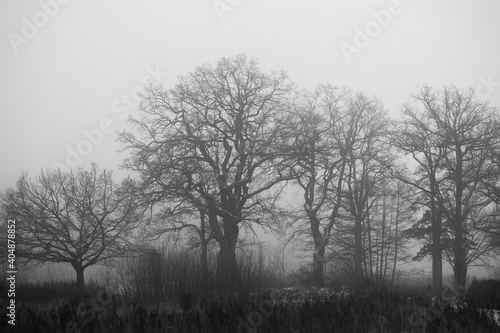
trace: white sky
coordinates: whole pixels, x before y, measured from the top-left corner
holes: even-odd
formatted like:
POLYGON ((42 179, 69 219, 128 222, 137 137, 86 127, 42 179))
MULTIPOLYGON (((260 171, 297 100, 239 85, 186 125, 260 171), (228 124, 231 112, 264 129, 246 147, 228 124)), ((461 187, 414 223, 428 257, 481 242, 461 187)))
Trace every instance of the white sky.
MULTIPOLYGON (((424 84, 435 86, 452 83, 460 87, 478 86, 481 77, 500 81, 500 19, 500 2, 496 0, 469 1, 461 0, 429 1, 401 0, 399 13, 391 16, 390 23, 371 39, 370 44, 352 56, 350 64, 344 56, 339 45, 343 42, 354 45, 355 29, 365 29, 374 19, 371 13, 387 9, 390 1, 332 1, 194 0, 188 1, 146 0, 70 1, 66 4, 58 4, 67 0, 5 0, 0 2, 0 107, 2 118, 0 125, 0 147, 1 157, 0 190, 13 186, 22 169, 33 175, 56 162, 65 164, 68 146, 75 150, 85 137, 82 133, 98 127, 101 120, 107 118, 115 129, 125 129, 129 125, 111 110, 114 102, 123 108, 122 95, 129 95, 134 87, 141 85, 150 67, 169 74, 163 78, 168 85, 198 65, 206 62, 213 63, 222 56, 233 56, 241 52, 258 59, 263 70, 286 68, 291 78, 301 86, 311 88, 321 82, 350 86, 371 96, 379 97, 390 112, 395 113, 417 86, 424 84), (43 3, 56 3, 60 9, 44 23, 43 3), (233 10, 222 13, 222 21, 214 7, 215 3, 230 5, 233 10), (17 45, 17 54, 10 39, 23 38, 23 26, 26 39, 17 45), (36 33, 25 27, 27 21, 41 25, 36 33)), ((95 161, 103 167, 116 168, 122 159, 116 151, 119 147, 115 132, 104 134, 102 142, 91 146, 91 153, 82 157, 81 166, 95 161)), ((500 85, 492 93, 482 90, 492 104, 500 106, 500 85)))
MULTIPOLYGON (((52 167, 54 162, 65 164, 68 147, 74 150, 86 139, 82 132, 98 128, 101 121, 107 121, 116 129, 126 129, 128 125, 112 107, 129 108, 121 99, 142 83, 150 71, 157 68, 168 75, 159 77, 169 85, 175 82, 176 76, 185 74, 204 62, 213 63, 219 58, 243 53, 258 59, 264 71, 286 68, 291 78, 302 87, 311 88, 322 82, 348 86, 381 99, 388 111, 394 115, 418 85, 439 86, 452 83, 463 88, 478 85, 489 77, 498 84, 489 91, 482 87, 482 96, 495 106, 500 106, 500 1, 496 0, 419 0, 400 0, 398 13, 391 15, 390 21, 370 38, 370 43, 347 61, 340 48, 341 43, 354 44, 356 29, 363 30, 375 22, 372 13, 387 10, 391 1, 263 0, 170 0, 110 0, 106 1, 50 0, 2 0, 0 4, 0 150, 1 156, 0 191, 13 185, 23 169, 35 176, 43 168, 52 167), (213 4, 230 6, 232 10, 222 13, 223 21, 213 4), (54 12, 51 17, 43 13, 43 6, 54 12), (40 25, 35 32, 28 27, 31 23, 40 25)), ((116 152, 119 147, 115 131, 103 135, 102 142, 90 146, 91 152, 83 157, 79 165, 89 165, 93 160, 103 167, 117 169, 123 157, 116 152)))

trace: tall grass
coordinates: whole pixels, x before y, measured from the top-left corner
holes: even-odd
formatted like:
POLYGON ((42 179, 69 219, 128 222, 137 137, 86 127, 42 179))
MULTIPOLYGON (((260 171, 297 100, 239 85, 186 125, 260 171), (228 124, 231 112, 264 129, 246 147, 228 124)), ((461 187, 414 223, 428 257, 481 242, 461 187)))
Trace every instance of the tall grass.
MULTIPOLYGON (((208 277, 203 277, 200 255, 195 251, 189 251, 185 249, 172 247, 165 247, 160 249, 145 251, 144 255, 124 259, 106 272, 101 280, 106 281, 110 291, 131 300, 143 301, 152 300, 176 300, 189 294, 199 298, 215 290, 216 251, 208 251, 208 277)), ((240 291, 248 293, 257 292, 276 286, 280 278, 276 273, 272 263, 265 255, 262 247, 250 247, 238 250, 237 257, 241 275, 240 291)))

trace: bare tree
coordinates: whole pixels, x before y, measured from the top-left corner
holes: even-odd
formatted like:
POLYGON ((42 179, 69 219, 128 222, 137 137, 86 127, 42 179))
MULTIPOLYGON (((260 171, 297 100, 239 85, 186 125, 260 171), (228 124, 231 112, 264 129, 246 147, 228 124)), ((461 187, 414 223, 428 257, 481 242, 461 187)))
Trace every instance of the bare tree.
POLYGON ((303 93, 296 101, 289 121, 292 125, 290 129, 293 135, 290 144, 290 171, 295 183, 302 190, 303 200, 303 209, 296 218, 291 221, 293 230, 291 238, 304 237, 311 238, 314 246, 313 261, 313 270, 310 283, 317 286, 322 286, 324 282, 324 262, 326 246, 340 206, 340 187, 344 177, 346 161, 346 154, 340 153, 341 147, 348 139, 340 124, 341 118, 340 108, 344 106, 342 98, 346 93, 330 85, 320 86, 314 93, 303 93))
MULTIPOLYGON (((332 231, 339 217, 339 212, 345 203, 343 199, 347 193, 353 194, 349 203, 359 218, 355 226, 360 227, 366 205, 366 193, 358 193, 360 188, 366 186, 366 181, 361 183, 358 177, 364 177, 368 171, 367 164, 359 167, 358 159, 362 161, 370 160, 371 153, 375 150, 375 137, 381 134, 383 118, 380 104, 378 100, 368 98, 362 94, 356 94, 346 89, 339 89, 330 85, 322 85, 313 93, 305 94, 297 100, 292 116, 293 132, 291 172, 295 182, 302 191, 303 199, 303 212, 293 222, 294 232, 292 236, 311 236, 314 244, 313 271, 310 282, 314 285, 321 286, 324 281, 325 250, 331 237, 332 231), (361 203, 364 207, 355 207, 361 203)), ((362 230, 358 227, 357 232, 356 272, 363 274, 359 266, 362 262, 361 234, 362 230)))
POLYGON ((145 222, 142 232, 142 239, 144 243, 155 241, 166 235, 176 243, 187 239, 181 236, 187 236, 188 247, 195 249, 200 249, 200 261, 202 272, 200 279, 200 283, 203 290, 207 290, 207 284, 209 275, 208 262, 209 243, 214 239, 210 225, 207 220, 207 207, 202 198, 191 193, 184 183, 183 174, 185 166, 178 170, 179 165, 174 161, 175 156, 168 154, 157 160, 152 159, 145 155, 145 150, 140 154, 129 158, 125 164, 129 170, 133 170, 141 175, 140 179, 126 189, 136 197, 141 206, 149 211, 149 218, 145 222), (162 172, 167 169, 170 172, 162 172))
MULTIPOLYGON (((486 208, 491 202, 491 198, 482 194, 486 192, 485 185, 498 177, 498 172, 489 167, 492 152, 497 151, 500 144, 500 124, 497 110, 477 100, 474 90, 463 91, 453 87, 445 87, 440 90, 424 87, 413 98, 422 109, 409 105, 405 106, 404 115, 408 119, 400 124, 405 143, 398 146, 410 153, 420 166, 420 173, 425 175, 427 182, 412 182, 429 199, 433 224, 433 247, 440 249, 437 237, 442 224, 439 217, 443 217, 449 222, 453 238, 453 263, 456 289, 460 294, 464 294, 467 269, 467 249, 473 233, 470 232, 474 226, 474 211, 479 207, 486 208)), ((434 261, 438 264, 437 256, 434 261)))
MULTIPOLYGON (((412 213, 405 192, 407 186, 396 180, 382 178, 371 191, 367 199, 368 205, 365 209, 361 225, 361 246, 356 244, 356 232, 355 217, 350 210, 353 209, 348 204, 344 205, 337 224, 334 228, 334 234, 331 241, 329 258, 338 263, 342 263, 343 268, 351 275, 350 283, 354 283, 360 287, 365 283, 371 283, 377 286, 383 286, 394 282, 397 266, 408 262, 407 247, 407 241, 402 235, 411 220, 412 213), (356 261, 361 256, 362 276, 356 270, 356 261), (356 247, 361 247, 361 255, 356 255, 356 247), (368 279, 363 281, 362 277, 368 279), (352 280, 352 276, 357 277, 352 280)), ((346 199, 353 194, 346 193, 346 199)))
MULTIPOLYGON (((25 172, 20 177, 15 188, 8 189, 2 196, 2 209, 5 215, 16 220, 16 233, 17 253, 19 257, 42 262, 70 263, 76 272, 77 287, 78 295, 82 295, 84 288, 84 270, 88 267, 125 255, 130 236, 141 221, 142 212, 137 207, 135 198, 123 192, 112 180, 112 173, 106 170, 100 171, 94 163, 90 170, 79 169, 76 173, 57 170, 45 170, 36 180, 31 180, 25 172)), ((131 182, 128 178, 125 182, 131 182)))
POLYGON ((277 196, 272 190, 285 179, 280 173, 282 118, 286 111, 287 101, 291 88, 283 71, 268 75, 261 72, 254 60, 248 61, 244 55, 233 58, 223 58, 215 66, 205 65, 197 67, 193 72, 181 78, 176 86, 169 90, 159 86, 149 88, 141 104, 143 119, 132 121, 139 133, 139 138, 130 133, 122 133, 121 140, 132 152, 132 159, 130 163, 140 169, 142 174, 153 179, 155 183, 163 182, 159 188, 160 192, 173 188, 183 190, 173 193, 177 200, 185 201, 205 213, 219 247, 217 262, 217 284, 220 290, 232 290, 238 285, 240 276, 235 253, 240 227, 244 225, 251 227, 253 222, 272 229, 273 223, 265 219, 266 212, 271 211, 277 196), (165 165, 161 162, 165 159, 170 160, 165 165))
MULTIPOLYGON (((391 162, 390 148, 384 143, 385 127, 387 123, 387 119, 378 101, 366 99, 362 96, 358 96, 356 102, 357 106, 351 109, 354 114, 349 125, 353 132, 353 139, 354 143, 349 151, 347 161, 348 167, 346 176, 345 207, 348 213, 352 217, 354 226, 353 230, 354 238, 354 274, 357 279, 363 278, 363 263, 365 256, 364 252, 363 235, 364 225, 367 221, 368 214, 378 196, 377 192, 381 185, 386 180, 387 170, 386 166, 391 162)), ((382 244, 381 252, 385 251, 382 244)))
POLYGON ((401 152, 410 157, 417 166, 412 175, 405 171, 399 170, 395 172, 395 177, 399 180, 412 186, 415 190, 415 204, 427 206, 429 210, 432 235, 432 262, 433 294, 440 297, 442 289, 442 246, 441 242, 442 224, 442 218, 444 207, 440 189, 440 185, 445 178, 440 171, 444 161, 445 147, 440 144, 438 130, 427 113, 416 110, 407 105, 402 109, 402 119, 393 123, 393 128, 390 132, 391 136, 391 143, 401 152))
POLYGON ((492 147, 489 152, 489 157, 485 169, 488 169, 491 177, 482 182, 484 190, 483 194, 491 200, 491 202, 488 216, 481 220, 485 222, 478 226, 476 224, 475 228, 483 232, 487 235, 487 242, 498 250, 500 251, 500 147, 492 147))
POLYGON ((393 283, 395 277, 396 267, 400 264, 405 263, 410 259, 407 253, 408 247, 408 243, 407 239, 401 236, 408 226, 412 218, 413 212, 410 208, 410 204, 407 199, 407 186, 396 180, 387 180, 382 183, 379 195, 373 209, 370 213, 371 223, 375 232, 375 237, 372 242, 375 248, 373 252, 376 258, 376 274, 373 280, 378 284, 383 286, 390 282, 393 283))

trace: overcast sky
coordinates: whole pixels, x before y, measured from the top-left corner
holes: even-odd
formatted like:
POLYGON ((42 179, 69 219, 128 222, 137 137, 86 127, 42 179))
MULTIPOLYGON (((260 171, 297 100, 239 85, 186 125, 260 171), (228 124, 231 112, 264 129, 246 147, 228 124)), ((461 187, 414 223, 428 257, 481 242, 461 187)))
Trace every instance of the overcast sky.
POLYGON ((136 112, 135 95, 144 82, 163 81, 168 85, 174 84, 177 76, 185 74, 204 62, 213 63, 219 58, 244 53, 257 59, 265 71, 285 68, 294 82, 307 89, 323 82, 344 85, 380 98, 389 112, 394 115, 418 85, 438 86, 451 83, 464 88, 480 85, 481 96, 500 107, 500 19, 500 0, 467 1, 463 0, 430 1, 414 0, 388 1, 336 1, 192 0, 188 1, 148 0, 69 1, 65 0, 2 0, 0 4, 0 84, 1 98, 0 147, 1 157, 0 190, 13 185, 23 169, 36 176, 42 168, 71 164, 87 166, 92 160, 104 167, 116 169, 123 158, 117 153, 116 131, 128 128, 124 114, 136 112))

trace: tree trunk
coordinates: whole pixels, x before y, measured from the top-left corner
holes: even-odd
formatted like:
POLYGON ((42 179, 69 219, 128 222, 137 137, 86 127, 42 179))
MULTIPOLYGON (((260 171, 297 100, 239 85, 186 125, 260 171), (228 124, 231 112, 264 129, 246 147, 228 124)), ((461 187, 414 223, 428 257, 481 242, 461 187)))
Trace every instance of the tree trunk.
POLYGON ((373 250, 372 246, 371 229, 371 224, 369 212, 367 214, 367 225, 368 241, 369 261, 370 275, 370 279, 372 282, 374 277, 373 270, 373 250))
POLYGON ((313 269, 312 274, 310 277, 310 282, 313 286, 318 287, 322 287, 324 284, 324 266, 325 244, 321 233, 319 227, 320 227, 319 220, 313 211, 307 210, 308 217, 309 217, 314 244, 313 265, 313 269))
POLYGON ((226 210, 232 205, 227 203, 227 198, 223 195, 221 204, 226 212, 222 215, 222 230, 218 222, 218 214, 219 210, 214 199, 210 196, 206 195, 208 207, 208 214, 209 222, 215 234, 216 239, 219 245, 219 251, 217 255, 216 270, 216 290, 221 293, 230 293, 238 290, 240 283, 240 274, 235 254, 239 231, 236 220, 231 213, 226 210))
POLYGON ((358 215, 355 220, 354 237, 354 274, 359 283, 363 276, 363 271, 362 264, 363 258, 362 235, 362 229, 361 220, 358 215))
POLYGON ((313 271, 310 279, 313 286, 320 287, 324 287, 324 265, 325 245, 320 244, 315 241, 315 252, 313 256, 313 271))
POLYGON ((204 292, 208 291, 209 274, 208 267, 208 243, 209 242, 205 241, 201 244, 201 279, 202 279, 201 283, 202 291, 204 292))
POLYGON ((383 281, 385 274, 384 265, 385 259, 384 260, 385 239, 385 232, 387 215, 386 210, 386 195, 384 192, 383 196, 382 211, 382 222, 381 239, 380 260, 380 268, 379 281, 379 285, 381 285, 385 282, 383 281))
POLYGON ((436 209, 434 201, 431 204, 431 219, 432 241, 432 269, 433 291, 433 295, 437 297, 441 297, 442 289, 442 258, 441 239, 442 219, 440 209, 436 209))
POLYGON ((379 250, 380 252, 380 244, 379 246, 380 239, 380 235, 378 230, 376 233, 377 237, 376 238, 375 257, 375 279, 374 281, 376 285, 379 281, 379 267, 380 269, 379 263, 380 255, 379 250))
POLYGON ((395 238, 394 242, 395 246, 394 259, 391 277, 391 285, 394 285, 394 281, 395 277, 398 254, 399 239, 397 238, 399 237, 398 232, 399 219, 400 205, 400 195, 399 190, 398 188, 397 197, 396 209, 395 228, 395 238))
POLYGON ((161 262, 162 262, 160 253, 156 250, 152 250, 149 254, 150 268, 151 266, 152 291, 151 289, 153 299, 160 299, 162 296, 162 271, 161 262))
POLYGON ((454 271, 455 279, 455 287, 456 291, 459 296, 464 296, 465 292, 465 288, 467 269, 466 258, 464 246, 464 240, 462 228, 460 225, 457 228, 455 238, 454 246, 455 266, 455 273, 454 271))
POLYGON ((463 153, 459 144, 457 144, 455 153, 456 157, 455 183, 456 187, 455 204, 455 215, 454 228, 455 233, 454 248, 455 270, 454 275, 455 279, 455 290, 459 296, 463 296, 465 292, 465 283, 467 270, 465 250, 465 241, 463 233, 464 229, 464 222, 462 208, 462 199, 464 188, 463 181, 463 153))
MULTIPOLYGON (((368 261, 369 253, 367 256, 365 252, 365 254, 363 257, 363 265, 364 273, 366 277, 369 277, 368 271, 369 273, 368 265, 368 261)), ((367 232, 367 228, 365 224, 362 225, 363 233, 363 238, 362 245, 363 243, 363 248, 366 252, 367 248, 367 241, 366 236, 367 232)))
POLYGON ((219 241, 220 249, 217 258, 217 290, 224 293, 230 293, 239 290, 241 278, 235 252, 237 243, 239 229, 234 218, 229 214, 224 214, 223 219, 224 237, 219 241))
POLYGON ((206 238, 205 212, 201 208, 199 212, 200 214, 200 220, 201 228, 200 226, 201 252, 201 288, 203 293, 208 292, 208 281, 209 277, 208 264, 208 241, 206 238))
POLYGON ((220 244, 220 249, 217 258, 217 274, 216 278, 217 282, 217 288, 219 292, 224 293, 231 293, 237 291, 240 284, 240 274, 238 266, 235 252, 227 243, 220 244))
POLYGON ((77 299, 82 299, 84 296, 85 289, 84 284, 84 269, 80 260, 77 263, 72 266, 75 268, 76 274, 76 293, 77 299))

